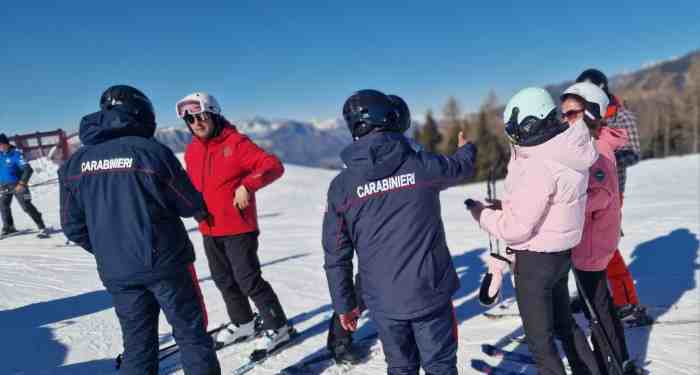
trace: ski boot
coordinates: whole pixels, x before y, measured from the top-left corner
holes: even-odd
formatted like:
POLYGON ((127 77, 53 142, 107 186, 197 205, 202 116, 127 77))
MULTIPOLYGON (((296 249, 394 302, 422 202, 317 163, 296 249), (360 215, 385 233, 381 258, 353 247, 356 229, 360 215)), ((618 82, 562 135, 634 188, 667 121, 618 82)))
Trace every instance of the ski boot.
POLYGON ((333 358, 338 365, 347 364, 353 365, 360 362, 360 357, 353 350, 351 336, 346 338, 342 338, 337 340, 334 346, 329 348, 329 349, 333 356, 333 358))
POLYGON ((17 231, 15 227, 14 226, 10 226, 8 227, 4 227, 0 233, 1 236, 5 236, 16 233, 17 231))
POLYGON ((225 325, 225 327, 218 332, 214 340, 215 348, 220 348, 235 343, 237 343, 248 340, 258 335, 261 331, 261 322, 258 314, 254 314, 253 318, 250 322, 242 324, 229 323, 225 325))
POLYGON ((623 375, 643 375, 644 371, 639 367, 638 367, 634 361, 630 359, 630 360, 625 361, 623 364, 623 375))
POLYGON ((636 326, 642 326, 649 325, 653 323, 653 318, 649 316, 647 312, 645 307, 638 305, 628 304, 617 308, 618 319, 619 318, 621 322, 627 326, 635 327, 636 326))
POLYGON ((292 333, 295 332, 293 328, 287 324, 275 330, 267 330, 263 331, 261 336, 257 338, 255 345, 255 349, 250 356, 250 359, 254 361, 258 361, 264 358, 269 354, 290 341, 292 333))
POLYGON ((38 233, 37 236, 37 237, 41 239, 45 239, 50 237, 50 234, 49 229, 44 227, 45 228, 40 228, 38 233))

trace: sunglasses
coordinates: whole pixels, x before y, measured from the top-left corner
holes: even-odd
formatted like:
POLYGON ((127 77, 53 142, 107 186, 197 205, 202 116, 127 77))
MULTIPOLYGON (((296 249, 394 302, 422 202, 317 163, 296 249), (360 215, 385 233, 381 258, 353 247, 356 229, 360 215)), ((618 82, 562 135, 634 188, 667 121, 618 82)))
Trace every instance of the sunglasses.
POLYGON ((569 121, 574 121, 578 115, 584 112, 586 110, 582 109, 577 109, 579 110, 570 110, 561 114, 561 116, 562 120, 569 121))
POLYGON ((195 123, 195 121, 199 121, 200 122, 208 120, 210 118, 206 112, 201 112, 203 113, 191 114, 188 113, 183 116, 183 118, 186 123, 186 124, 191 125, 195 123))

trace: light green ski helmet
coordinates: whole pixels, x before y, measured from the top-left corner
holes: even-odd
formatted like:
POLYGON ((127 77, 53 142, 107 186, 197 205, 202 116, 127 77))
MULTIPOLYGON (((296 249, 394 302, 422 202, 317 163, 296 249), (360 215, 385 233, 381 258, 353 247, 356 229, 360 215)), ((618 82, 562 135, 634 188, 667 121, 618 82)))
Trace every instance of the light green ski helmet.
POLYGON ((504 111, 504 123, 508 123, 511 118, 512 112, 515 107, 519 107, 519 114, 515 120, 519 123, 525 118, 529 116, 534 116, 540 119, 544 119, 556 106, 550 94, 544 89, 536 87, 529 87, 521 90, 512 97, 507 104, 504 111))
POLYGON ((542 122, 556 107, 551 95, 544 89, 536 87, 530 87, 521 90, 512 97, 506 105, 503 116, 504 120, 506 134, 512 143, 521 144, 535 131, 539 130, 537 124, 542 122))

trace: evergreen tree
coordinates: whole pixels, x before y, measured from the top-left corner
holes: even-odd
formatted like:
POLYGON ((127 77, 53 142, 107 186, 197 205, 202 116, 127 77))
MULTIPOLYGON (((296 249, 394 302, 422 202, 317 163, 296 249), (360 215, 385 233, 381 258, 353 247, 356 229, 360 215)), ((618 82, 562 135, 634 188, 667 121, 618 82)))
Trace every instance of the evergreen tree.
POLYGON ((432 111, 428 110, 426 114, 426 119, 422 129, 418 140, 424 147, 425 151, 432 152, 437 152, 438 145, 442 140, 442 136, 439 131, 437 124, 433 117, 432 111))

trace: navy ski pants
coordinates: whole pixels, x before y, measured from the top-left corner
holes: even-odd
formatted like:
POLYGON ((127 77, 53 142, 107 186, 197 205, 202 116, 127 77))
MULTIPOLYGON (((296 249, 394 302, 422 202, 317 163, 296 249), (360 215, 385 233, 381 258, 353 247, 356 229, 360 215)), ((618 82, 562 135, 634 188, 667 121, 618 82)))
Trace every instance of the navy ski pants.
POLYGON ((370 310, 372 318, 376 324, 388 366, 387 373, 391 375, 418 375, 420 366, 424 369, 426 375, 457 375, 457 332, 454 310, 451 303, 447 304, 439 309, 422 317, 408 320, 397 320, 384 317, 370 310))
POLYGON ((172 277, 146 284, 108 286, 122 330, 124 345, 123 361, 120 370, 121 375, 158 375, 158 319, 161 308, 173 329, 173 335, 180 348, 181 358, 185 375, 220 375, 221 371, 213 346, 213 340, 206 332, 206 318, 201 294, 191 272, 184 266, 182 271, 172 277))

